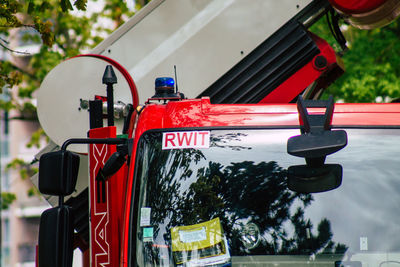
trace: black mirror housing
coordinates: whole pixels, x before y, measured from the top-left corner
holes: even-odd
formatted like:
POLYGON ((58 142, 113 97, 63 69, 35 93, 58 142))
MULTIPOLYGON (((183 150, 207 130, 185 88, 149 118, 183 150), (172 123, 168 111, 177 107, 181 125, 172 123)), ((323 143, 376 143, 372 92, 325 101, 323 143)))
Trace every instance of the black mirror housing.
POLYGON ((287 152, 291 155, 306 158, 320 158, 336 152, 343 148, 347 145, 347 133, 343 130, 337 130, 333 131, 324 131, 317 133, 310 133, 291 137, 288 141, 287 146, 287 152))
POLYGON ((307 165, 300 165, 292 166, 288 168, 288 181, 288 188, 293 191, 301 193, 313 193, 324 192, 332 190, 337 188, 341 185, 342 181, 343 169, 341 165, 337 164, 325 164, 320 167, 311 167, 307 165))
POLYGON ((62 206, 60 207, 52 208, 45 211, 41 214, 39 233, 39 244, 38 259, 39 267, 72 267, 73 251, 73 237, 74 233, 73 226, 73 216, 72 209, 68 206, 62 206))
POLYGON ((104 166, 102 172, 103 170, 103 175, 106 177, 112 176, 114 174, 122 167, 126 160, 125 157, 125 155, 117 151, 118 152, 113 153, 107 161, 104 166))
POLYGON ((72 194, 75 189, 78 174, 79 166, 80 159, 78 155, 71 152, 67 151, 60 150, 60 151, 51 152, 44 154, 40 157, 39 166, 39 191, 44 194, 62 196, 66 196, 72 194))

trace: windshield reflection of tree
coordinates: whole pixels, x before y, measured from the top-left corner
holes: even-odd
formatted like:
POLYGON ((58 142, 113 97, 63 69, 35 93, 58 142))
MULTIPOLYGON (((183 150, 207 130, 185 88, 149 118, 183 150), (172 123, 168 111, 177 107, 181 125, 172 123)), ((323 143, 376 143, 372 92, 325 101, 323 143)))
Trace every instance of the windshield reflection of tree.
POLYGON ((206 158, 200 150, 186 149, 180 150, 163 151, 154 157, 158 159, 150 163, 149 177, 155 178, 148 181, 148 193, 153 195, 148 197, 148 204, 152 209, 152 220, 156 237, 161 227, 165 227, 163 237, 166 241, 170 240, 169 229, 175 226, 196 224, 219 217, 222 223, 231 251, 232 255, 273 255, 280 254, 307 255, 325 253, 344 254, 347 248, 344 244, 336 243, 332 240, 332 233, 329 220, 324 218, 315 226, 310 220, 304 217, 304 210, 313 200, 312 195, 295 193, 287 189, 286 178, 286 170, 279 166, 275 161, 255 163, 251 161, 236 162, 225 166, 219 163, 210 161, 207 166, 200 167, 195 173, 190 169, 193 163, 197 164, 206 158), (242 225, 248 222, 255 222, 259 227, 262 238, 260 244, 249 252, 240 241, 242 225), (294 233, 287 233, 288 224, 294 228, 294 233), (296 202, 302 204, 295 209, 290 207, 296 202), (188 188, 181 188, 187 184, 186 180, 192 182, 188 188))

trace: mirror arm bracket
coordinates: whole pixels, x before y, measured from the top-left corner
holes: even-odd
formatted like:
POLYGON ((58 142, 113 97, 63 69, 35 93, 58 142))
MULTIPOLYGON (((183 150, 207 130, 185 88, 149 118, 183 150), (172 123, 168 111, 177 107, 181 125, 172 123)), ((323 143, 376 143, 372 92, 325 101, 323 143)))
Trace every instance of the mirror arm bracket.
POLYGON ((72 144, 104 144, 117 145, 126 144, 128 139, 122 138, 71 138, 73 139, 69 139, 64 142, 61 148, 62 151, 66 151, 67 147, 72 144))
POLYGON ((331 125, 333 116, 334 104, 333 96, 331 95, 328 100, 304 100, 300 95, 297 102, 297 107, 300 118, 301 129, 302 133, 315 133, 325 131, 331 131, 331 125), (312 115, 308 113, 307 108, 326 108, 324 115, 318 114, 312 114, 312 115))
POLYGON ((297 102, 297 107, 299 115, 299 122, 301 135, 291 137, 288 141, 287 145, 288 153, 291 155, 305 158, 308 166, 313 167, 323 166, 327 155, 334 153, 341 149, 347 145, 347 133, 343 130, 338 130, 332 131, 332 122, 334 107, 334 101, 331 95, 328 100, 304 100, 300 95, 297 102), (321 114, 322 112, 311 114, 308 112, 307 108, 325 108, 325 112, 321 114))

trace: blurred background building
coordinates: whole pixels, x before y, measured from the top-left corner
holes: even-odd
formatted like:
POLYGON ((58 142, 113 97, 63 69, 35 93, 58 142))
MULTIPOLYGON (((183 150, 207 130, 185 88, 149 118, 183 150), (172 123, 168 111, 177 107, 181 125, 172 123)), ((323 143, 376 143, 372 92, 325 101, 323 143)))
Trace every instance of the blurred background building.
MULTIPOLYGON (((37 148, 29 148, 26 146, 30 141, 32 133, 39 129, 39 124, 36 120, 24 119, 15 111, 9 112, 2 110, 0 116, 1 120, 0 148, 1 188, 1 192, 13 192, 16 196, 16 200, 8 209, 1 212, 1 266, 11 266, 26 267, 35 266, 36 247, 38 234, 38 226, 40 218, 40 214, 50 206, 42 198, 36 195, 30 196, 27 194, 33 185, 29 179, 21 179, 20 170, 6 167, 16 158, 30 164, 38 150, 37 148)), ((20 32, 16 31, 16 37, 14 47, 34 53, 38 46, 34 46, 27 42, 22 41, 20 32)), ((19 65, 27 64, 29 57, 20 55, 11 57, 9 53, 2 52, 0 56, 9 58, 19 65)), ((8 101, 12 92, 7 88, 3 88, 3 92, 0 96, 1 100, 8 101)))

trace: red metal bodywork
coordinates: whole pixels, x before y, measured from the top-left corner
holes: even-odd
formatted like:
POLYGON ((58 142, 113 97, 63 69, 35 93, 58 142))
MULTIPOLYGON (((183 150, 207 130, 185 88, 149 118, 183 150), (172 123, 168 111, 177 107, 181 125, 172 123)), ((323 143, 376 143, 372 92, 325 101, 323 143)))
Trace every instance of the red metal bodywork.
MULTIPOLYGON (((116 150, 116 145, 101 145, 90 145, 89 158, 89 166, 90 218, 90 253, 84 252, 84 255, 90 255, 90 260, 85 256, 83 261, 91 263, 91 266, 101 267, 110 266, 116 266, 120 261, 120 249, 121 225, 125 198, 123 193, 126 186, 123 182, 127 181, 127 165, 120 169, 116 174, 103 184, 97 182, 96 179, 99 169, 103 167, 106 161, 116 150), (98 199, 103 192, 101 192, 102 188, 97 188, 104 186, 105 192, 105 202, 101 201, 99 203, 98 199)), ((107 62, 120 71, 128 84, 131 92, 132 104, 135 108, 139 101, 137 88, 132 78, 129 73, 124 67, 114 60, 105 56, 94 54, 83 54, 76 57, 93 57, 107 62)), ((89 138, 113 138, 117 136, 116 127, 112 126, 89 130, 89 138)), ((137 117, 133 116, 134 120, 137 117)))
MULTIPOLYGON (((127 175, 127 171, 126 166, 122 168, 105 182, 96 180, 99 171, 104 165, 107 160, 116 150, 116 145, 95 144, 90 146, 89 154, 90 178, 90 201, 91 205, 90 209, 91 253, 90 257, 93 267, 115 266, 119 262, 120 234, 120 230, 123 202, 124 203, 122 182, 127 175)), ((97 128, 89 131, 89 138, 116 138, 116 126, 110 127, 97 128)))
POLYGON ((330 2, 334 7, 343 12, 350 14, 365 13, 377 8, 385 3, 388 0, 330 0, 330 2))
MULTIPOLYGON (((296 104, 211 104, 208 98, 202 99, 177 101, 168 103, 164 105, 156 104, 149 104, 142 110, 137 121, 132 121, 136 126, 130 137, 134 136, 133 153, 131 159, 129 172, 124 181, 125 187, 125 205, 122 225, 120 266, 127 266, 128 258, 128 245, 130 221, 131 203, 131 197, 133 193, 134 175, 134 166, 136 159, 136 148, 139 140, 142 134, 149 130, 160 129, 187 129, 222 127, 270 127, 277 128, 290 126, 295 127, 299 127, 299 119, 296 104)), ((332 125, 338 127, 400 127, 400 104, 336 104, 332 125)))
POLYGON ((352 25, 362 29, 370 29, 379 28, 384 26, 390 23, 400 16, 400 2, 397 0, 329 0, 332 6, 340 13, 341 13, 343 18, 352 25))
POLYGON ((315 87, 311 93, 310 91, 310 97, 314 97, 315 94, 326 88, 334 81, 344 73, 344 69, 339 58, 337 58, 335 51, 325 40, 311 33, 309 33, 321 52, 313 58, 313 59, 286 80, 259 102, 262 103, 289 103, 305 90, 310 84, 315 83, 315 87), (325 66, 318 67, 315 63, 317 59, 323 57, 326 61, 325 66))

